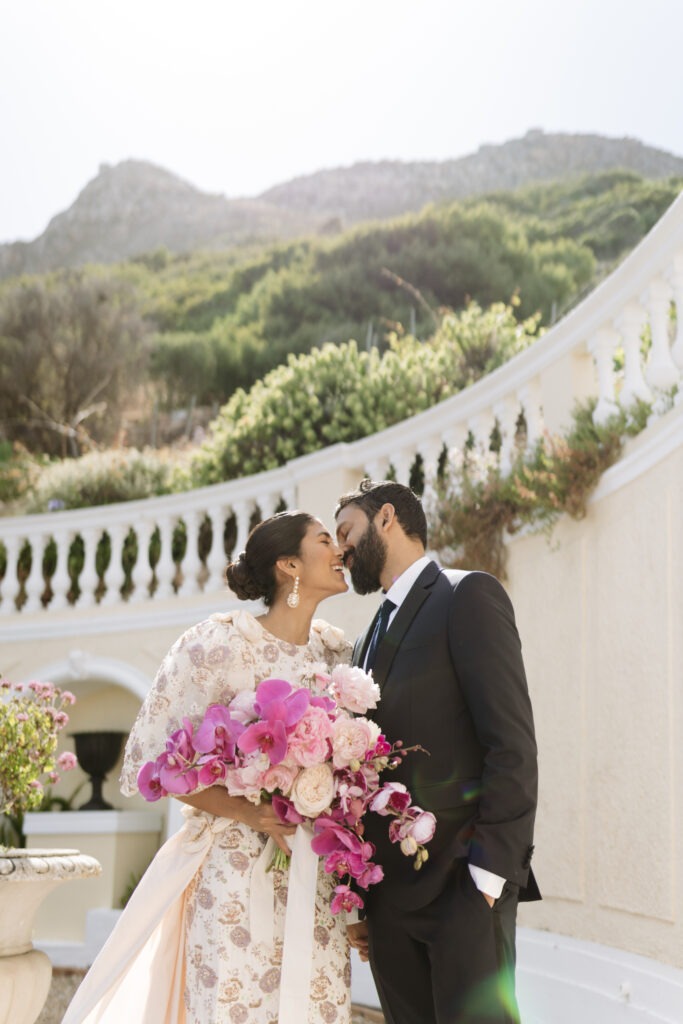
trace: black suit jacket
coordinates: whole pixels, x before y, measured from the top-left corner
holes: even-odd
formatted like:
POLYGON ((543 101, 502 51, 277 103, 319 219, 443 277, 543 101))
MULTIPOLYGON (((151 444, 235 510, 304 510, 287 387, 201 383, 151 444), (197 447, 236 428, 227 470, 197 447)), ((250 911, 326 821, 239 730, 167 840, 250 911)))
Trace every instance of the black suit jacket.
MULTIPOLYGON (((530 870, 537 791, 537 755, 531 707, 512 606, 501 584, 486 573, 442 570, 433 562, 423 570, 400 607, 378 649, 373 674, 381 689, 381 700, 372 715, 390 741, 401 739, 405 745, 421 744, 429 753, 412 752, 390 778, 406 783, 415 803, 437 815, 437 832, 427 848, 431 857, 419 872, 387 837, 388 818, 369 814, 365 834, 377 846, 377 859, 384 868, 383 895, 408 909, 426 905, 440 893, 456 860, 461 857, 520 886, 520 899, 541 898, 530 870)), ((354 664, 363 664, 374 620, 354 647, 354 664)))

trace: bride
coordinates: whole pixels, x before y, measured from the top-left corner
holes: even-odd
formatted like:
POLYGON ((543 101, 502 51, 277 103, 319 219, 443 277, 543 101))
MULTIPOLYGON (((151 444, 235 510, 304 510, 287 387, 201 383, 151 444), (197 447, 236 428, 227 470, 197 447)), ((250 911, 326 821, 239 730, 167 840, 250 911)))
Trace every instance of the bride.
MULTIPOLYGON (((244 797, 230 797, 222 784, 183 797, 185 825, 157 854, 68 1009, 62 1024, 281 1024, 290 1019, 298 1024, 350 1024, 350 970, 344 913, 334 916, 329 912, 334 883, 319 864, 313 867, 314 906, 309 937, 303 933, 301 907, 286 909, 290 870, 264 871, 275 844, 289 853, 296 827, 280 823, 268 802, 256 806, 244 797), (280 992, 286 922, 290 963, 300 985, 289 983, 287 995, 280 992), (311 949, 302 974, 301 949, 311 949), (254 907, 266 899, 260 923, 254 907), (299 927, 292 945, 292 918, 299 927)), ((303 512, 281 512, 253 528, 244 552, 227 567, 227 581, 240 600, 263 600, 267 613, 257 618, 244 611, 213 615, 180 636, 162 663, 128 739, 121 781, 125 796, 136 793, 139 767, 162 753, 168 735, 180 726, 184 715, 197 722, 210 703, 228 703, 240 690, 253 689, 265 678, 276 677, 304 685, 314 665, 324 661, 329 669, 350 658, 351 648, 340 631, 313 617, 317 604, 326 597, 347 591, 340 551, 321 521, 303 512)))

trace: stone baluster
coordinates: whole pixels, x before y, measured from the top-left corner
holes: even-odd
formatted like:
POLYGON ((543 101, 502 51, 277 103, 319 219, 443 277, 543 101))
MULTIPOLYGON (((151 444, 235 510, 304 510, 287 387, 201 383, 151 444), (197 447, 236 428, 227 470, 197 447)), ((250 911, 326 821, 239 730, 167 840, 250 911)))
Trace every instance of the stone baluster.
POLYGON ((56 548, 56 560, 55 569, 50 581, 52 596, 49 606, 50 610, 59 610, 68 606, 68 596, 71 586, 71 581, 68 570, 68 559, 72 536, 71 531, 56 531, 53 535, 56 548))
POLYGON ((196 593, 200 590, 198 578, 202 565, 198 550, 199 532, 203 517, 203 512, 200 516, 196 510, 191 510, 183 514, 183 519, 185 524, 187 541, 185 553, 181 566, 183 578, 179 592, 180 596, 188 596, 196 593))
POLYGON ((386 479, 387 472, 389 471, 390 459, 386 456, 382 456, 367 463, 365 471, 370 479, 376 482, 380 482, 386 479))
POLYGON ((206 558, 206 567, 208 575, 204 590, 219 590, 225 586, 225 569, 227 561, 224 548, 225 512, 223 506, 215 506, 208 511, 211 527, 212 537, 211 548, 206 558))
POLYGON ((84 549, 84 563, 78 581, 80 592, 77 603, 79 608, 93 607, 96 603, 96 592, 99 581, 96 566, 96 559, 97 549, 101 534, 100 528, 86 528, 79 531, 83 541, 84 549))
POLYGON ((643 375, 641 352, 641 335, 646 316, 645 309, 633 300, 627 304, 615 325, 622 336, 625 363, 623 384, 619 399, 623 408, 629 408, 636 400, 651 401, 652 395, 643 375))
POLYGON ((407 486, 409 484, 411 469, 415 459, 415 449, 404 449, 392 455, 391 460, 395 470, 396 482, 403 484, 407 486))
POLYGON ((290 485, 283 490, 282 496, 287 509, 291 510, 297 508, 297 504, 296 489, 295 485, 290 485))
POLYGON ((507 396, 495 404, 493 412, 498 423, 501 436, 501 446, 499 454, 499 465, 502 475, 506 476, 511 470, 516 451, 516 437, 517 421, 519 413, 519 404, 513 396, 507 396))
POLYGON ((618 406, 615 399, 615 382, 613 360, 615 351, 620 341, 620 336, 613 328, 608 327, 598 330, 588 343, 588 348, 594 360, 598 381, 598 402, 593 414, 593 422, 599 426, 603 425, 613 416, 618 413, 618 406))
POLYGON ((268 518, 273 515, 280 502, 280 494, 277 492, 271 492, 259 496, 257 503, 261 513, 261 518, 264 519, 268 518))
POLYGON ((42 607, 41 599, 45 586, 42 569, 45 541, 45 536, 41 533, 37 533, 30 538, 32 556, 31 561, 31 568, 24 585, 26 599, 22 611, 29 612, 38 610, 42 607))
POLYGON ((19 590, 17 577, 18 557, 21 545, 17 537, 12 537, 3 541, 6 555, 6 567, 4 576, 0 580, 0 615, 8 615, 16 612, 16 598, 19 590))
POLYGON ((480 449, 486 456, 490 451, 490 438, 494 425, 494 417, 491 410, 485 410, 469 419, 467 424, 469 432, 473 435, 475 447, 480 449))
POLYGON ((149 559, 149 545, 152 532, 152 525, 142 518, 134 527, 137 543, 137 557, 131 573, 132 588, 129 599, 130 603, 137 603, 149 599, 149 587, 151 575, 151 569, 149 559))
POLYGON ((176 567, 173 557, 172 546, 175 523, 175 517, 166 516, 158 524, 160 536, 160 552, 158 561, 155 567, 156 587, 154 594, 155 598, 163 599, 174 595, 173 583, 176 572, 176 567))
POLYGON ((646 369, 646 378, 649 385, 656 391, 665 392, 669 391, 678 383, 679 373, 671 353, 669 336, 671 288, 662 278, 656 278, 650 284, 647 296, 647 303, 650 314, 652 341, 649 360, 646 369))
POLYGON ((434 437, 420 443, 419 448, 419 452, 423 461, 424 486, 423 499, 426 503, 431 499, 435 492, 439 460, 443 447, 443 442, 440 437, 434 437))
MULTIPOLYGON (((676 254, 673 263, 673 270, 671 278, 676 309, 676 335, 672 349, 672 358, 679 371, 683 376, 683 249, 676 254)), ((678 392, 676 398, 676 404, 683 404, 683 380, 679 380, 678 392)))
POLYGON ((118 523, 107 527, 107 531, 110 541, 110 559, 105 574, 106 591, 101 603, 108 606, 119 604, 121 600, 121 589, 125 581, 125 573, 122 561, 123 547, 129 526, 118 523))
POLYGON ((544 434, 545 428, 542 410, 540 379, 535 376, 519 389, 517 396, 523 409, 526 426, 526 451, 530 452, 534 450, 537 444, 544 434))
POLYGON ((233 510, 236 520, 237 530, 235 546, 235 550, 232 556, 235 558, 245 549, 250 530, 251 517, 254 510, 252 504, 248 502, 241 502, 233 504, 233 510))

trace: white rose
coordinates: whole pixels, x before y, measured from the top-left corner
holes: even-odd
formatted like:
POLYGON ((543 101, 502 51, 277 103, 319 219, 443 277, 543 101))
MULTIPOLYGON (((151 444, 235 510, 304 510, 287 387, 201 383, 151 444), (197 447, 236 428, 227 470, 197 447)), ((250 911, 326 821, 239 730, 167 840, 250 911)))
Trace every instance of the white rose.
POLYGON ((332 739, 333 749, 333 763, 335 767, 342 768, 350 765, 352 761, 357 760, 362 761, 367 751, 374 744, 370 744, 370 733, 367 720, 363 719, 340 718, 334 722, 332 739))
POLYGON ((297 776, 293 784, 290 796, 296 810, 305 817, 314 818, 329 808, 335 794, 335 784, 332 769, 327 762, 304 768, 297 776))

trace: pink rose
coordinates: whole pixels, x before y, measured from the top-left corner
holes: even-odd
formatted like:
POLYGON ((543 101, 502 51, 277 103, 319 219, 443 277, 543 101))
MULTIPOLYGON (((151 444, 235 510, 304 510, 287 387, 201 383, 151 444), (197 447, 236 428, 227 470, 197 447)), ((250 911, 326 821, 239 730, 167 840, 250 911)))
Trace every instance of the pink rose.
POLYGON ((274 765, 267 769, 263 776, 263 788, 272 793, 277 790, 285 796, 289 794, 296 775, 296 769, 282 764, 274 765))
POLYGON ((258 751, 247 756, 241 768, 227 768, 225 784, 230 796, 244 796, 253 803, 260 804, 264 776, 270 765, 269 756, 258 751))
POLYGON ((288 735, 287 763, 306 767, 310 767, 326 760, 329 753, 329 739, 332 733, 332 724, 326 711, 322 708, 314 706, 310 706, 299 720, 293 730, 288 735))
POLYGON ((370 675, 360 668, 341 664, 333 669, 331 676, 331 692, 336 701, 344 708, 356 714, 365 714, 369 708, 375 708, 380 697, 380 692, 379 688, 370 675))
POLYGON ((371 745, 371 734, 366 720, 341 717, 334 722, 332 734, 333 762, 335 768, 344 768, 348 766, 354 761, 362 761, 371 745))

